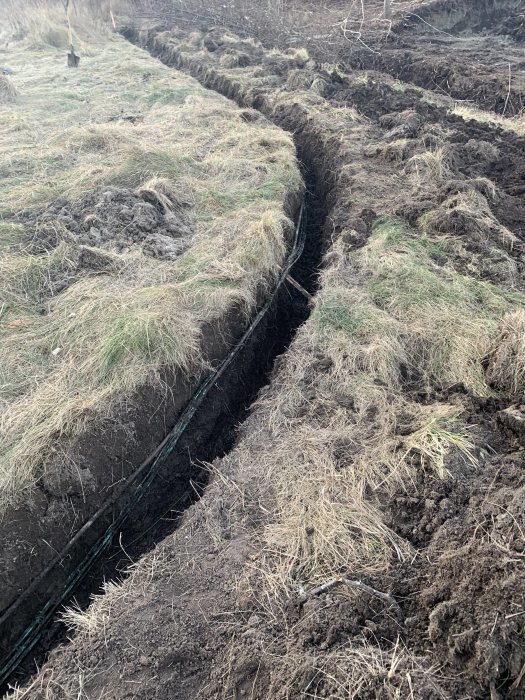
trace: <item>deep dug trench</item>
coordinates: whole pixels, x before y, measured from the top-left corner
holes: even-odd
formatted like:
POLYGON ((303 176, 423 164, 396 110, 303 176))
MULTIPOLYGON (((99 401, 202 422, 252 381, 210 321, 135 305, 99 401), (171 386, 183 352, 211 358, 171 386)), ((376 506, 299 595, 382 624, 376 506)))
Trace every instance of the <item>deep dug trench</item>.
MULTIPOLYGON (((440 563, 437 576, 434 562, 429 557, 437 559, 439 551, 432 548, 431 535, 452 520, 452 534, 459 550, 469 545, 461 540, 463 529, 468 532, 469 518, 476 517, 475 506, 487 485, 497 483, 502 495, 505 488, 520 486, 518 464, 523 455, 510 438, 504 436, 494 422, 494 415, 505 406, 495 403, 477 404, 473 402, 470 408, 471 423, 482 423, 482 438, 497 448, 499 457, 508 452, 505 473, 501 475, 498 460, 488 461, 477 491, 475 484, 480 476, 464 470, 461 484, 444 484, 437 488, 435 483, 414 485, 413 493, 399 493, 388 510, 392 519, 392 526, 410 541, 425 557, 428 548, 429 567, 406 564, 390 571, 374 583, 381 590, 390 589, 401 602, 407 620, 406 641, 421 652, 428 646, 427 630, 425 626, 427 613, 433 621, 432 641, 436 646, 435 658, 438 663, 447 664, 448 643, 458 637, 451 621, 454 607, 464 609, 467 624, 469 617, 483 621, 487 611, 487 598, 500 602, 501 595, 496 587, 505 573, 505 563, 483 559, 483 550, 468 552, 461 564, 471 566, 477 561, 482 564, 484 577, 481 583, 487 591, 478 591, 471 577, 463 583, 463 597, 456 601, 446 601, 461 573, 452 557, 447 571, 446 564, 440 563), (431 517, 438 502, 440 507, 439 516, 431 517), (474 612, 468 608, 469 596, 471 604, 479 606, 474 612), (490 576, 494 574, 495 587, 490 585, 490 576), (471 511, 468 505, 470 497, 473 501, 471 511), (421 596, 419 588, 424 589, 421 596)), ((243 106, 257 108, 282 126, 294 131, 300 156, 317 179, 321 213, 329 212, 324 239, 340 234, 345 228, 344 217, 333 208, 338 204, 340 210, 352 209, 351 201, 338 199, 336 184, 344 184, 343 159, 340 149, 341 144, 333 130, 328 128, 324 131, 313 123, 306 107, 291 100, 272 104, 271 94, 253 94, 217 70, 197 60, 184 59, 173 46, 156 40, 153 32, 148 36, 146 45, 152 52, 171 65, 188 70, 201 79, 206 85, 234 98, 243 106)), ((204 657, 210 658, 211 674, 217 641, 214 630, 207 624, 204 632, 195 622, 193 627, 190 618, 199 614, 182 595, 180 601, 172 601, 171 620, 181 619, 177 634, 189 650, 186 654, 168 656, 160 670, 160 679, 155 682, 155 697, 172 697, 164 691, 174 682, 180 697, 195 697, 195 674, 207 675, 207 671, 198 665, 204 657), (174 665, 180 675, 173 680, 170 669, 174 665)), ((318 610, 311 610, 312 629, 300 632, 297 651, 305 654, 306 648, 302 647, 301 634, 313 641, 308 642, 308 648, 329 639, 335 642, 353 635, 361 635, 366 615, 376 621, 367 627, 370 638, 380 645, 393 642, 400 631, 389 619, 383 619, 360 601, 357 614, 364 619, 356 624, 354 619, 356 613, 353 606, 341 605, 332 613, 324 613, 324 605, 318 610)), ((497 133, 502 152, 500 174, 496 178, 506 198, 500 210, 509 210, 509 203, 513 204, 513 214, 507 216, 508 225, 522 237, 523 231, 519 229, 521 211, 515 198, 516 167, 510 182, 504 167, 505 159, 517 166, 519 162, 513 140, 498 132, 490 132, 481 127, 478 134, 466 127, 457 145, 459 151, 469 142, 468 135, 472 137, 497 133)), ((250 638, 244 635, 238 649, 243 663, 233 674, 234 693, 231 697, 240 697, 251 692, 253 697, 263 697, 265 676, 253 661, 259 654, 257 645, 251 646, 250 638)), ((462 637, 453 651, 458 654, 460 666, 462 658, 471 664, 462 688, 465 697, 489 697, 480 688, 484 687, 489 692, 489 679, 484 685, 474 667, 476 656, 469 657, 469 645, 476 641, 476 630, 469 630, 468 640, 462 637), (470 676, 477 678, 475 686, 469 685, 470 676), (477 694, 467 695, 473 687, 477 689, 477 694)), ((498 651, 493 663, 487 658, 487 671, 497 676, 490 678, 490 693, 493 698, 501 691, 506 695, 519 674, 520 652, 519 647, 498 672, 498 651)), ((388 111, 401 107, 393 104, 394 94, 385 93, 383 86, 371 85, 358 107, 365 109, 368 103, 371 118, 379 121, 388 111)), ((210 570, 204 573, 204 587, 208 583, 207 595, 216 600, 222 588, 212 589, 214 578, 224 585, 228 578, 228 572, 223 576, 210 570)), ((498 635, 493 647, 505 651, 512 648, 514 631, 508 625, 502 638, 498 635)), ((116 672, 107 669, 108 678, 94 682, 99 691, 109 689, 104 683, 110 683, 116 697, 122 696, 117 689, 118 676, 110 676, 116 672)), ((166 600, 154 607, 152 624, 159 627, 166 600)), ((79 659, 89 663, 104 657, 81 649, 79 659)), ((149 638, 147 628, 148 623, 144 622, 144 632, 138 634, 147 654, 149 638)), ((375 212, 362 210, 360 214, 361 224, 366 228, 366 219, 375 217, 375 212)), ((452 387, 444 398, 448 400, 456 394, 463 395, 465 390, 460 387, 452 387)), ((147 657, 141 656, 139 662, 146 669, 138 674, 151 676, 147 657)), ((305 254, 304 261, 310 273, 316 265, 315 258, 305 254)), ((405 216, 410 214, 409 202, 399 202, 399 208, 405 216)), ((293 610, 289 612, 289 622, 295 628, 297 622, 297 611, 293 610)), ((463 165, 466 176, 477 174, 470 171, 468 157, 463 165)), ((271 643, 272 635, 264 639, 264 632, 257 631, 262 637, 263 646, 271 643)), ((357 238, 348 242, 353 246, 362 244, 364 239, 357 238)), ((378 685, 375 693, 362 696, 367 698, 380 697, 378 685)), ((256 118, 256 114, 248 108, 245 118, 256 118)), ((460 697, 460 695, 429 695, 422 697, 460 697)), ((295 275, 307 284, 308 275, 300 275, 297 271, 295 275)), ((421 402, 431 402, 436 397, 422 396, 421 402)), ((188 578, 181 574, 182 585, 188 585, 188 578)), ((129 628, 124 627, 119 633, 126 637, 129 628)), ((126 667, 126 673, 137 673, 136 669, 126 667)), ((137 39, 137 35, 127 31, 128 38, 137 39)), ((279 636, 283 630, 273 630, 273 637, 279 636)), ((450 121, 459 127, 461 121, 454 118, 450 121)), ((206 562, 199 562, 199 566, 210 569, 206 562)), ((450 685, 458 693, 460 684, 450 685)), ((208 697, 218 697, 212 689, 208 697)), ((54 662, 63 663, 59 655, 54 662)), ((362 186, 367 187, 372 183, 365 181, 362 186)), ((395 163, 385 168, 394 170, 395 163)), ((199 539, 194 546, 199 552, 199 539)), ((321 218, 315 217, 314 221, 320 224, 321 218)), ((120 624, 127 623, 125 616, 120 624)), ((67 668, 72 664, 69 657, 67 668)), ((405 106, 410 97, 405 97, 405 106)), ((412 215, 417 215, 412 206, 412 215)), ((176 552, 173 561, 178 561, 176 552)), ((244 556, 241 550, 237 556, 244 556)), ((181 552, 181 560, 186 556, 181 552)))
MULTIPOLYGON (((323 248, 322 238, 330 178, 320 180, 307 155, 303 157, 306 192, 304 202, 289 202, 296 219, 295 241, 290 241, 291 276, 303 290, 282 278, 268 300, 261 299, 259 311, 247 328, 243 314, 233 312, 226 329, 209 329, 205 342, 210 358, 225 357, 216 367, 218 371, 226 361, 226 369, 211 384, 207 378, 195 394, 193 381, 180 376, 166 376, 163 381, 171 388, 166 397, 146 388, 140 393, 140 401, 121 417, 123 423, 132 420, 137 428, 137 439, 126 449, 126 436, 115 429, 112 453, 125 452, 127 468, 119 480, 121 487, 108 491, 110 495, 54 558, 16 554, 3 571, 12 581, 12 590, 4 589, 3 600, 9 602, 0 616, 0 690, 31 675, 52 647, 64 639, 65 628, 55 613, 72 598, 81 609, 87 605, 92 594, 101 590, 101 583, 124 576, 131 561, 136 560, 176 528, 184 511, 201 496, 209 477, 208 464, 231 449, 237 431, 257 393, 267 382, 275 360, 289 345, 297 329, 310 314, 309 295, 315 293, 323 248), (166 426, 175 426, 155 448, 155 441, 166 434, 166 426), (140 417, 146 414, 158 417, 153 423, 140 417), (35 576, 39 564, 47 565, 35 576)), ((96 474, 109 472, 114 480, 116 465, 101 458, 99 443, 104 444, 105 435, 94 433, 82 438, 80 446, 85 461, 92 461, 96 474)), ((56 534, 37 523, 41 543, 55 550, 64 539, 60 532, 56 534)), ((21 515, 13 520, 11 539, 30 540, 26 522, 21 515)), ((258 118, 254 111, 247 118, 258 118)))
MULTIPOLYGON (((278 616, 268 616, 263 602, 249 600, 237 611, 233 581, 247 557, 255 554, 260 516, 257 485, 245 483, 252 475, 235 475, 254 495, 243 510, 250 526, 216 551, 207 529, 208 519, 225 520, 224 531, 229 532, 227 496, 217 480, 203 510, 196 509, 179 534, 173 552, 168 541, 159 546, 160 571, 154 578, 150 595, 131 592, 131 613, 120 612, 110 625, 109 651, 100 653, 85 636, 54 659, 54 667, 82 665, 97 674, 90 687, 94 695, 109 690, 120 698, 120 678, 137 685, 130 692, 133 697, 217 697, 267 697, 270 685, 276 697, 324 696, 320 665, 327 654, 350 640, 385 653, 394 684, 408 671, 417 687, 413 694, 410 677, 396 697, 439 698, 520 698, 520 670, 525 659, 520 637, 520 606, 523 589, 518 570, 523 544, 515 527, 508 555, 473 535, 494 517, 506 529, 511 521, 501 511, 512 487, 515 494, 515 517, 521 517, 523 482, 521 437, 502 428, 497 416, 510 400, 476 400, 460 385, 422 392, 415 377, 406 376, 406 390, 413 400, 429 408, 453 401, 461 402, 482 460, 478 469, 455 457, 453 480, 438 481, 421 471, 415 483, 399 490, 384 507, 386 521, 419 554, 416 558, 395 564, 370 582, 379 590, 390 591, 401 604, 405 624, 400 625, 384 608, 362 597, 349 603, 344 597, 322 597, 303 611, 291 601, 278 616), (403 658, 390 660, 388 648, 398 649, 399 638, 424 665, 403 658), (229 658, 227 678, 220 671, 222 656, 229 658), (111 665, 113 657, 120 660, 123 677, 111 665), (285 693, 292 675, 294 684, 289 696, 285 693), (178 568, 162 573, 162 564, 178 568), (184 530, 192 543, 185 549, 184 530), (269 650, 269 660, 262 658, 261 650, 269 650), (132 630, 137 614, 142 622, 132 630), (157 629, 163 620, 166 631, 157 629), (299 670, 292 665, 299 658, 299 670)), ((282 126, 294 131, 300 155, 318 173, 328 213, 324 237, 354 249, 365 243, 377 210, 393 212, 412 221, 454 191, 484 185, 483 176, 493 177, 499 191, 494 203, 498 216, 523 243, 523 157, 515 136, 483 125, 469 124, 421 100, 417 93, 393 91, 375 75, 367 84, 334 80, 328 108, 350 102, 371 119, 342 134, 336 122, 318 122, 303 99, 262 88, 258 90, 219 67, 220 37, 213 32, 204 39, 215 50, 193 57, 177 49, 181 36, 125 33, 165 61, 197 76, 205 85, 236 99, 241 106, 255 107, 282 126), (414 198, 402 172, 407 156, 396 151, 392 128, 410 140, 417 131, 427 146, 434 146, 441 129, 424 127, 428 120, 451 130, 450 148, 457 177, 414 198)), ((382 692, 388 677, 370 670, 369 683, 358 698, 390 697, 382 692)), ((481 264, 487 252, 471 230, 465 233, 473 260, 481 264)), ((328 367, 326 358, 314 356, 317 375, 304 400, 309 402, 328 367)), ((523 266, 518 243, 512 253, 517 287, 523 289, 523 266)), ((500 282, 497 262, 491 257, 485 279, 500 282)), ((333 397, 338 408, 352 406, 351 396, 333 397)), ((279 389, 273 381, 268 394, 275 399, 279 389)))

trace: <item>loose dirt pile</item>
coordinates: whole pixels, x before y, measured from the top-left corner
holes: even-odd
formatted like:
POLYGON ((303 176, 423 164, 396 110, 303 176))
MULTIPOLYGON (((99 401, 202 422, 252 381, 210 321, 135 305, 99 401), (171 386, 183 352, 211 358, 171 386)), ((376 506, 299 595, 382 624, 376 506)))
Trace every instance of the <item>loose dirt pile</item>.
MULTIPOLYGON (((81 244, 121 253, 129 252, 134 244, 141 243, 143 253, 164 259, 174 260, 190 246, 193 233, 189 211, 192 205, 188 202, 179 203, 170 181, 155 181, 135 192, 128 189, 109 186, 100 186, 76 202, 70 203, 63 199, 56 200, 42 213, 36 215, 34 225, 36 232, 29 245, 30 252, 39 253, 53 249, 63 240, 75 240, 81 244)), ((31 214, 17 217, 21 222, 31 218, 31 214)))

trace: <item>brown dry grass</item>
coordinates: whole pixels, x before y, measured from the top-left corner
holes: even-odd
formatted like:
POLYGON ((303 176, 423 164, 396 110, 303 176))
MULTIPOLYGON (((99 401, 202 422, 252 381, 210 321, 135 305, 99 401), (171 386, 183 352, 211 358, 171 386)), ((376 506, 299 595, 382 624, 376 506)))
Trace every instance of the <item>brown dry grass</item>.
POLYGON ((256 565, 256 578, 264 578, 271 596, 292 595, 337 576, 358 570, 373 574, 384 570, 392 556, 403 558, 410 549, 386 527, 382 519, 381 494, 390 493, 411 479, 415 469, 424 469, 446 479, 449 452, 475 462, 472 443, 461 421, 461 405, 434 404, 427 408, 411 400, 403 391, 403 374, 415 376, 421 388, 463 384, 474 394, 485 396, 493 394, 485 376, 484 360, 497 332, 499 319, 516 304, 525 305, 524 297, 451 272, 447 274, 433 262, 428 249, 441 243, 418 238, 401 222, 385 219, 376 228, 365 247, 347 255, 341 242, 335 244, 310 323, 301 332, 281 371, 281 387, 260 399, 261 423, 270 427, 272 449, 258 456, 258 470, 271 485, 276 503, 263 537, 264 559, 256 565), (318 371, 319 355, 325 356, 328 368, 318 371), (404 427, 402 440, 397 436, 400 420, 404 427))
POLYGON ((452 113, 461 117, 467 121, 477 121, 481 123, 498 126, 507 131, 513 132, 520 136, 525 136, 525 115, 523 114, 512 117, 505 117, 492 112, 485 111, 465 104, 456 103, 451 110, 452 113))
POLYGON ((497 334, 488 353, 488 364, 487 375, 488 381, 500 390, 511 395, 522 395, 525 390, 525 311, 521 309, 507 313, 499 325, 497 334))
POLYGON ((0 105, 3 104, 14 102, 18 93, 17 92, 14 86, 7 76, 3 75, 0 75, 0 105))
MULTIPOLYGON (((525 295, 456 270, 453 264, 460 250, 468 257, 457 229, 442 230, 430 216, 413 229, 399 218, 380 218, 363 248, 351 251, 340 238, 328 253, 313 313, 278 366, 274 381, 262 394, 241 440, 227 459, 225 474, 213 469, 222 486, 221 518, 228 518, 228 532, 254 513, 244 511, 248 498, 263 522, 256 549, 236 581, 241 599, 255 600, 259 614, 275 621, 280 641, 294 639, 282 609, 314 586, 340 575, 380 576, 394 560, 415 556, 409 543, 391 530, 384 518, 385 502, 422 473, 426 480, 454 478, 450 466, 463 460, 476 467, 476 450, 463 419, 464 405, 459 395, 446 402, 440 392, 459 384, 476 397, 503 396, 522 388, 525 364, 522 342, 525 295), (417 401, 419 392, 428 396, 428 406, 417 401)), ((334 698, 360 697, 360 693, 395 699, 442 696, 437 669, 397 645, 389 649, 350 640, 333 652, 321 652, 307 697, 317 697, 316 682, 334 698)), ((70 610, 68 619, 78 631, 80 645, 91 633, 98 645, 112 605, 125 598, 141 597, 140 586, 155 558, 149 554, 120 589, 112 590, 82 617, 70 610)), ((412 184, 433 189, 453 173, 442 149, 415 158, 409 167, 414 176, 412 184)), ((499 226, 489 209, 490 183, 484 182, 485 195, 456 195, 442 207, 457 210, 474 225, 499 226)), ((281 657, 272 659, 273 668, 282 662, 289 672, 290 683, 271 686, 267 698, 294 697, 305 654, 286 646, 281 657)), ((328 139, 340 123, 334 114, 305 92, 298 97, 328 139)), ((220 544, 223 524, 205 497, 198 507, 205 511, 211 540, 220 544)), ((507 243, 501 235, 497 244, 507 243)))
POLYGON ((232 103, 201 88, 196 82, 169 69, 81 15, 71 15, 82 55, 79 70, 67 70, 61 42, 49 39, 48 27, 64 30, 58 9, 40 9, 35 14, 21 12, 11 19, 16 31, 5 53, 20 95, 15 103, 0 108, 0 272, 1 278, 0 317, 0 418, 2 433, 0 464, 0 505, 12 503, 36 482, 44 454, 52 458, 52 446, 58 438, 72 439, 94 421, 112 414, 141 384, 157 382, 166 368, 196 375, 202 370, 201 324, 219 321, 234 304, 250 314, 260 290, 274 278, 283 259, 291 227, 284 210, 302 189, 291 138, 266 123, 246 124, 232 103), (16 219, 20 209, 41 210, 59 196, 75 201, 98 184, 132 188, 141 196, 153 196, 169 210, 181 200, 190 202, 195 232, 192 248, 175 262, 160 261, 144 255, 139 244, 122 253, 108 250, 106 274, 78 275, 79 245, 71 235, 63 237, 60 225, 55 226, 58 244, 45 253, 29 252, 39 234, 16 219), (140 117, 135 123, 109 118, 128 111, 140 117), (55 279, 68 280, 64 291, 55 292, 55 279))

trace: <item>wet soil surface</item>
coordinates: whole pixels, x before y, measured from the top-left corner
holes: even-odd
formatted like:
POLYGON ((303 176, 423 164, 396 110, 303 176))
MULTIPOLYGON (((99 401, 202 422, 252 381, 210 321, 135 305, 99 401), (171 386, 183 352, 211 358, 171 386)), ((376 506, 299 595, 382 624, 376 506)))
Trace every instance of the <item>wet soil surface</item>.
MULTIPOLYGON (((478 466, 458 457, 446 465, 451 478, 443 480, 426 471, 383 505, 385 522, 412 547, 414 557, 393 561, 387 572, 366 579, 375 589, 392 593, 401 611, 363 592, 350 597, 339 588, 305 600, 260 598, 255 576, 248 591, 239 581, 240 572, 260 557, 260 537, 268 504, 256 467, 242 460, 243 450, 272 450, 272 431, 255 409, 237 435, 237 450, 214 465, 222 472, 206 490, 205 498, 186 512, 179 529, 165 539, 143 560, 140 577, 112 598, 111 621, 54 653, 27 697, 41 698, 55 673, 59 678, 58 698, 80 692, 72 669, 82 669, 83 691, 89 698, 263 698, 354 697, 364 699, 402 697, 490 700, 524 697, 525 543, 524 415, 518 397, 504 401, 473 399, 462 386, 412 396, 423 403, 456 402, 471 430, 478 466), (350 679, 348 688, 337 691, 322 667, 326 658, 350 679), (365 664, 369 671, 366 685, 351 686, 353 668, 365 664), (351 659, 338 653, 352 639, 362 652, 351 659), (57 669, 68 669, 64 678, 57 669)), ((397 92, 378 72, 361 82, 313 66, 300 68, 322 79, 329 105, 354 107, 370 121, 344 138, 325 123, 323 133, 290 89, 290 101, 272 101, 272 89, 243 86, 220 70, 219 56, 238 51, 284 87, 290 71, 299 67, 273 58, 273 66, 247 43, 221 45, 218 32, 206 36, 208 55, 182 56, 175 50, 182 33, 157 41, 151 32, 145 45, 169 64, 180 66, 246 107, 246 118, 256 118, 255 107, 294 132, 301 156, 319 183, 320 211, 327 212, 323 247, 342 236, 349 249, 363 244, 377 215, 389 210, 413 222, 428 212, 456 210, 449 198, 473 190, 490 199, 490 213, 468 230, 460 220, 454 230, 465 237, 470 256, 453 262, 456 269, 511 289, 523 288, 523 244, 525 240, 525 139, 491 126, 461 120, 443 108, 426 103, 416 88, 397 92), (407 163, 411 156, 436 148, 443 149, 449 171, 439 186, 407 196, 407 163), (502 243, 507 230, 514 238, 512 247, 502 243)), ((283 368, 277 362, 265 399, 277 394, 283 368)), ((319 357, 319 372, 327 371, 325 358, 319 357)))

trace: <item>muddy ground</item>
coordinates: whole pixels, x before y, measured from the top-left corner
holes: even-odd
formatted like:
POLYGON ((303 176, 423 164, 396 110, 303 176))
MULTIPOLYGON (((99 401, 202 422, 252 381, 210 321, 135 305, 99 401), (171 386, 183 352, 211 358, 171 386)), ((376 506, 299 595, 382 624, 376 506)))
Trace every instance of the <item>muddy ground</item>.
MULTIPOLYGON (((463 385, 424 387, 407 372, 404 391, 413 403, 433 409, 445 404, 458 406, 474 446, 475 463, 454 452, 447 456, 445 480, 425 469, 381 503, 384 521, 411 555, 394 555, 384 571, 333 572, 358 579, 394 598, 397 606, 364 591, 350 592, 339 586, 312 596, 268 597, 258 573, 266 556, 262 537, 273 519, 277 496, 258 465, 261 454, 271 456, 296 426, 302 426, 305 443, 309 432, 329 430, 341 411, 353 416, 353 398, 344 389, 325 398, 325 382, 334 370, 330 358, 310 341, 308 321, 274 368, 269 384, 238 433, 235 449, 213 465, 213 478, 202 499, 186 512, 179 528, 144 557, 120 589, 113 589, 93 603, 71 643, 55 651, 20 698, 339 698, 498 699, 525 697, 525 579, 523 575, 525 512, 525 418, 520 395, 479 399, 463 385), (273 412, 297 387, 300 395, 281 428, 273 412), (297 386, 290 378, 298 365, 307 366, 297 386)), ((451 270, 513 290, 524 290, 525 196, 525 137, 489 124, 465 121, 412 85, 392 86, 392 75, 442 93, 443 83, 428 74, 428 65, 440 66, 451 45, 425 42, 423 67, 413 54, 397 60, 394 49, 366 65, 382 72, 346 73, 292 57, 274 57, 252 43, 224 41, 222 30, 206 33, 190 47, 184 31, 138 33, 128 29, 126 34, 167 63, 187 71, 246 108, 246 119, 256 119, 259 111, 294 134, 300 157, 311 173, 320 205, 317 214, 325 257, 320 285, 327 284, 338 250, 356 250, 365 244, 379 215, 397 215, 412 223, 438 209, 450 227, 446 203, 462 192, 484 192, 493 185, 490 216, 460 218, 452 222, 454 234, 464 242, 468 255, 442 260, 443 271, 451 270), (413 156, 439 146, 448 169, 444 177, 414 192, 408 181, 407 162, 413 156), (337 123, 332 110, 354 108, 363 118, 337 123), (235 66, 252 71, 245 81, 235 66)), ((455 78, 446 77, 449 95, 469 87, 469 98, 486 107, 520 109, 524 86, 509 92, 499 77, 485 78, 484 67, 459 82, 459 67, 476 65, 469 61, 447 62, 455 78)), ((341 435, 331 447, 341 471, 352 460, 356 449, 341 435)), ((487 44, 502 62, 508 49, 507 42, 485 37, 470 42, 469 49, 479 53, 487 44)), ((518 10, 515 21, 507 22, 516 53, 522 50, 518 10)), ((463 30, 484 31, 491 16, 480 17, 463 30)), ((447 32, 465 20, 458 2, 459 19, 442 18, 447 32)), ((441 3, 429 3, 428 21, 438 22, 441 3)), ((401 442, 410 429, 400 419, 397 433, 401 442)), ((301 461, 301 444, 288 458, 301 461)), ((378 429, 371 412, 370 430, 378 429)), ((307 258, 308 274, 315 274, 307 258)))

